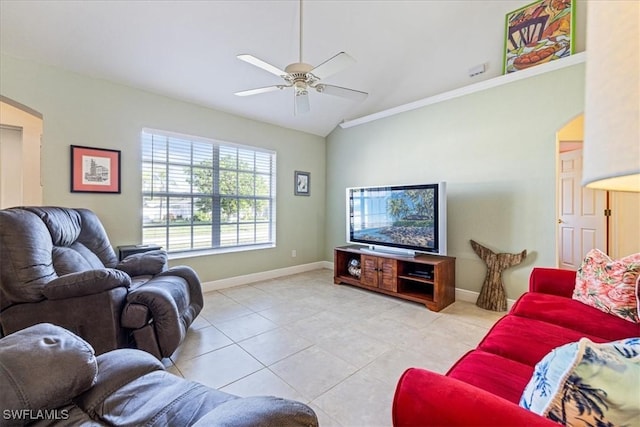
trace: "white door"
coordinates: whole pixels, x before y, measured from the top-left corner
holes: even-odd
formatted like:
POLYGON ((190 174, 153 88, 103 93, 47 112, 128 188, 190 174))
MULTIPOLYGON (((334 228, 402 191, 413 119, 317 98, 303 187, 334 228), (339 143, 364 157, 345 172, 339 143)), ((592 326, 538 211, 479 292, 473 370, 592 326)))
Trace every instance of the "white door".
POLYGON ((21 160, 23 156, 22 149, 22 129, 11 126, 0 125, 0 209, 10 207, 23 205, 23 169, 21 160))
POLYGON ((607 192, 602 190, 593 190, 581 186, 582 172, 582 150, 574 150, 560 153, 559 164, 559 217, 558 224, 559 254, 558 267, 565 269, 577 270, 580 266, 582 260, 589 250, 597 248, 606 253, 607 232, 605 211, 607 204, 607 192))

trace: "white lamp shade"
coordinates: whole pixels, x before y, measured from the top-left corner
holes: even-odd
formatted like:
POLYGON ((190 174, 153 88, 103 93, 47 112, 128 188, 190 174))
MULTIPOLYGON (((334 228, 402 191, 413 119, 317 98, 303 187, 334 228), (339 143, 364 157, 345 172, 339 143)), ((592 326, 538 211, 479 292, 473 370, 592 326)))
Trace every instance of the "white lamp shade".
POLYGON ((585 104, 585 129, 583 153, 583 184, 591 188, 619 191, 640 191, 640 1, 616 0, 591 0, 587 2, 587 45, 585 104))

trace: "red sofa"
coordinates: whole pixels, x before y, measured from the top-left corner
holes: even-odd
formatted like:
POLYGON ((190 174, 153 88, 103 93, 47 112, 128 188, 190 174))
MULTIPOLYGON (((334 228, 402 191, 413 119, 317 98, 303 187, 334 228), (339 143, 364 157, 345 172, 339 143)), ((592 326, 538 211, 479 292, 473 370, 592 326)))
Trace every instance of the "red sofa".
POLYGON ((521 395, 532 376, 535 364, 554 348, 586 337, 595 342, 605 342, 640 336, 640 325, 633 323, 571 299, 575 282, 575 272, 550 268, 534 268, 530 277, 529 291, 518 299, 508 314, 498 321, 475 349, 466 354, 444 375, 417 368, 411 368, 404 372, 397 385, 392 410, 393 426, 435 426, 454 425, 519 426, 558 426, 553 422, 518 406, 521 395))

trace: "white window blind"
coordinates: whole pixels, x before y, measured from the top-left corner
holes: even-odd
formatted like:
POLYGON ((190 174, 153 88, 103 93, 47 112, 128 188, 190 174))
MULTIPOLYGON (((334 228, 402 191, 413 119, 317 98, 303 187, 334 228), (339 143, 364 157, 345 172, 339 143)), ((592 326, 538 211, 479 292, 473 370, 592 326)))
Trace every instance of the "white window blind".
POLYGON ((207 139, 145 129, 142 134, 143 243, 160 245, 169 252, 217 250, 275 246, 276 153, 270 150, 207 139))

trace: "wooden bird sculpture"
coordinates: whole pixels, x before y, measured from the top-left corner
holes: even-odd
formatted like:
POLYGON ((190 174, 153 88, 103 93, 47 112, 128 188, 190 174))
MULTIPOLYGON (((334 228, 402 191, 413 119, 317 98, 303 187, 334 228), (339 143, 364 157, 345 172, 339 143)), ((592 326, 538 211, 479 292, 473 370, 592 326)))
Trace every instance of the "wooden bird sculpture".
POLYGON ((502 272, 508 268, 520 264, 526 257, 527 252, 524 250, 519 254, 496 253, 472 240, 470 240, 471 245, 476 254, 484 261, 487 267, 487 273, 479 295, 475 305, 488 310, 497 311, 507 311, 507 300, 502 278, 502 272))

